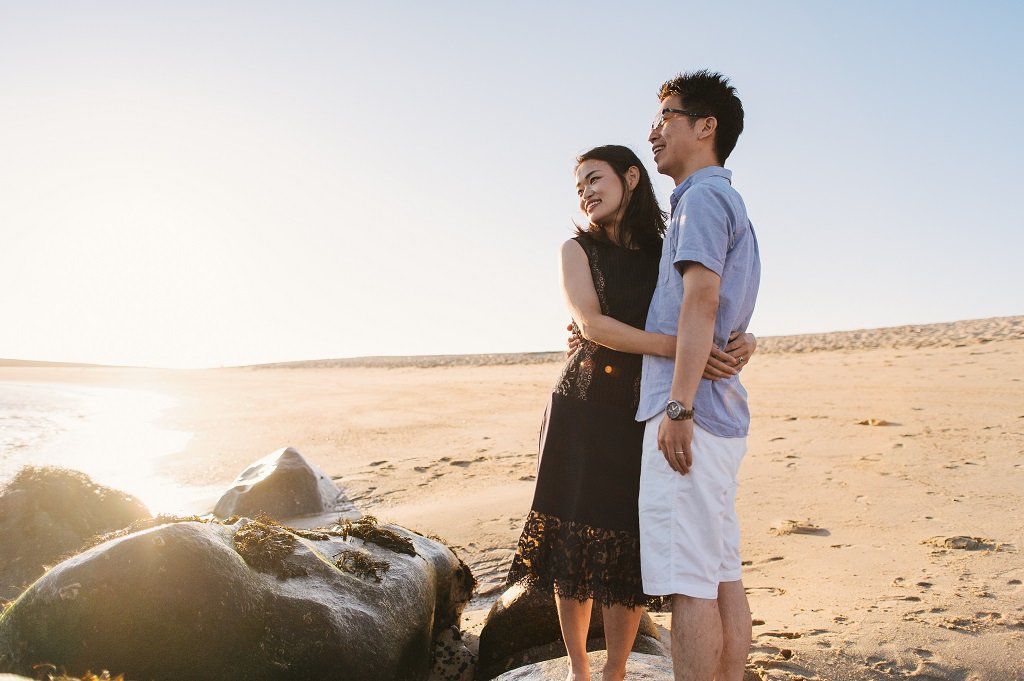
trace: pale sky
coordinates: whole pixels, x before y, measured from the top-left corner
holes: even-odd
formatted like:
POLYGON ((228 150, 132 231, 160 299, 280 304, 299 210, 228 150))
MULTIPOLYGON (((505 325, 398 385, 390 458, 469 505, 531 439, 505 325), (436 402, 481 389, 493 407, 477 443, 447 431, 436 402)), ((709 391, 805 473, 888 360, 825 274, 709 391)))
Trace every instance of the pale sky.
MULTIPOLYGON (((47 2, 0 2, 0 357, 161 366, 210 366, 360 355, 540 351, 562 347, 567 316, 558 286, 557 252, 578 216, 572 175, 574 155, 603 143, 627 144, 655 171, 646 137, 660 83, 680 71, 708 66, 731 76, 746 107, 746 129, 728 163, 759 236, 763 268, 761 291, 751 330, 761 336, 1024 314, 1024 210, 1020 201, 1021 113, 1024 109, 1024 11, 1019 3, 665 3, 47 2)), ((664 208, 673 182, 660 176, 655 182, 664 208)))

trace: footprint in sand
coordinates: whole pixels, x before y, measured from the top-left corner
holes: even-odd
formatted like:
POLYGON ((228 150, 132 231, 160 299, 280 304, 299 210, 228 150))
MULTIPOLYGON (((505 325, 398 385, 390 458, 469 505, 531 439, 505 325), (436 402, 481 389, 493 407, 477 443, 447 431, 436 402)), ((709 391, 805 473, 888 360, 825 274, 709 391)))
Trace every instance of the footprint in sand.
POLYGON ((794 659, 794 650, 786 648, 781 648, 768 644, 760 643, 751 648, 751 653, 744 678, 768 679, 787 678, 791 679, 802 678, 817 678, 813 671, 798 664, 794 659), (780 677, 777 673, 785 675, 780 677))
POLYGON ((762 594, 775 596, 782 595, 786 593, 785 589, 777 587, 772 587, 745 587, 745 593, 749 595, 755 595, 762 594))
POLYGON ((770 631, 766 632, 758 633, 758 637, 770 637, 788 639, 796 639, 800 638, 804 635, 799 632, 775 631, 770 631))
POLYGON ((953 617, 934 622, 938 626, 953 631, 959 631, 971 633, 977 632, 985 626, 986 622, 977 621, 976 619, 963 617, 953 617))
POLYGON ((923 544, 934 546, 939 549, 975 551, 1013 551, 1013 545, 998 542, 990 539, 979 537, 960 535, 949 537, 932 537, 921 542, 923 544))
POLYGON ((781 536, 795 534, 825 536, 831 535, 828 530, 817 526, 809 521, 799 521, 790 519, 776 522, 770 529, 769 533, 777 536, 781 536))
POLYGON ((487 460, 487 457, 483 456, 480 456, 472 460, 452 460, 448 463, 453 466, 463 467, 467 467, 474 463, 482 462, 487 460))
POLYGON ((874 426, 896 426, 900 424, 883 419, 873 418, 869 418, 867 419, 863 419, 856 422, 857 425, 874 426))
POLYGON ((351 494, 348 497, 349 501, 355 502, 373 498, 372 495, 378 489, 374 486, 367 488, 364 492, 351 494))

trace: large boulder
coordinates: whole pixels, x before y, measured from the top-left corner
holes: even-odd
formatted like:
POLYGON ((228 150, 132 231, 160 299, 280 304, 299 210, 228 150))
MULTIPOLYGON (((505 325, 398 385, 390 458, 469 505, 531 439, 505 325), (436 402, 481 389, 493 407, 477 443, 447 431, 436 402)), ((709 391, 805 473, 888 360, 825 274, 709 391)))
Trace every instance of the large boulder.
POLYGON ((0 672, 30 673, 34 663, 48 662, 78 674, 87 669, 114 669, 128 678, 158 681, 244 679, 248 680, 405 681, 425 679, 431 668, 435 640, 447 629, 457 625, 475 584, 469 569, 446 545, 395 525, 379 524, 371 517, 311 530, 293 530, 264 519, 237 519, 231 524, 192 518, 124 532, 52 568, 0 616, 0 672))
POLYGON ((334 510, 341 494, 332 479, 293 448, 287 447, 275 451, 246 468, 233 482, 231 488, 220 497, 213 512, 219 518, 228 518, 232 516, 255 516, 262 513, 279 520, 305 515, 320 514, 334 510))
POLYGON ((131 495, 97 484, 81 472, 53 467, 24 467, 0 491, 0 600, 12 599, 43 573, 46 566, 58 561, 61 557, 77 550, 92 537, 125 527, 137 520, 151 516, 145 505, 131 495))
MULTIPOLYGON (((552 593, 528 588, 521 582, 509 588, 492 605, 480 634, 477 679, 491 679, 511 669, 566 655, 552 593)), ((641 618, 639 629, 632 650, 657 655, 665 655, 656 626, 646 611, 641 618)), ((603 648, 605 644, 601 608, 594 603, 588 637, 588 651, 603 648)))

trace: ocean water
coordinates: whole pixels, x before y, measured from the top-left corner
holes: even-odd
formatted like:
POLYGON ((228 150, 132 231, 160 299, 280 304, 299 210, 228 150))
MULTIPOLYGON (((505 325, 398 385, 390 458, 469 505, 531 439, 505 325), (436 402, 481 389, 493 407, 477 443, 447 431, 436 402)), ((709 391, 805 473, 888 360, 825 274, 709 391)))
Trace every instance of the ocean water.
POLYGON ((162 426, 160 419, 176 402, 172 396, 154 391, 47 383, 0 382, 0 481, 6 481, 24 465, 55 465, 82 471, 99 483, 129 492, 142 500, 153 513, 187 513, 207 511, 214 488, 185 486, 160 473, 160 462, 183 451, 192 434, 162 426))

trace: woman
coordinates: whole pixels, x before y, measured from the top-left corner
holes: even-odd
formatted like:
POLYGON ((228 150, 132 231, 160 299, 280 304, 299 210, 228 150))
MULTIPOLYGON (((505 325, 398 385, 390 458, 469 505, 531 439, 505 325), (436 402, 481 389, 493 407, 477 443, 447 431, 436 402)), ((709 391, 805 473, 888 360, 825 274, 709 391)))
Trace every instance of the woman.
MULTIPOLYGON (((674 357, 676 337, 644 332, 647 311, 656 285, 665 218, 658 205, 648 173, 634 153, 624 146, 600 146, 578 157, 575 174, 580 207, 590 222, 561 248, 562 289, 574 321, 570 328, 583 339, 568 357, 545 413, 535 494, 507 579, 509 584, 524 580, 535 588, 555 591, 561 629, 570 661, 569 679, 590 679, 585 643, 594 599, 602 605, 607 648, 603 680, 624 679, 626 661, 636 634, 644 606, 660 606, 661 598, 644 595, 641 580, 637 506, 644 425, 633 420, 638 406, 642 353, 674 357)), ((752 335, 735 335, 725 350, 713 349, 704 377, 714 379, 738 373, 740 364, 730 353, 747 358, 755 349, 752 335)))

